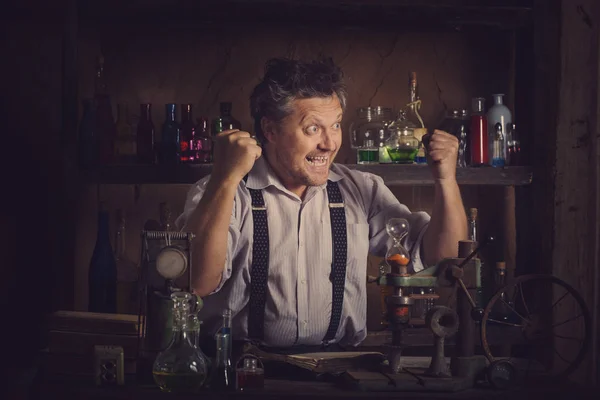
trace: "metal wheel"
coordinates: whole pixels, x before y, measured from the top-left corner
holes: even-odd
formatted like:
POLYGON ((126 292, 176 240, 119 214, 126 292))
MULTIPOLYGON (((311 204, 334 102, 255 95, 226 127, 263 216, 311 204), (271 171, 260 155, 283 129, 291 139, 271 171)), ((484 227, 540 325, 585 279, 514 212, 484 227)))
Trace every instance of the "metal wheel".
POLYGON ((514 363, 523 378, 538 377, 565 378, 580 365, 590 345, 591 333, 591 322, 589 312, 580 294, 568 284, 552 275, 522 275, 494 294, 485 308, 481 325, 481 336, 484 353, 490 362, 505 358, 514 363))

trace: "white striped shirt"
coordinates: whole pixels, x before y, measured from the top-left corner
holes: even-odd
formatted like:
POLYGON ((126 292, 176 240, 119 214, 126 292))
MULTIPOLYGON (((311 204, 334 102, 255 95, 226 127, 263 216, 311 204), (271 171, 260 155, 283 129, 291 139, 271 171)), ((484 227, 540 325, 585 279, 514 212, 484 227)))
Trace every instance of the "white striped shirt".
MULTIPOLYGON (((253 226, 250 193, 245 187, 262 190, 267 212, 269 235, 269 270, 263 346, 286 347, 297 345, 321 345, 330 321, 332 302, 332 285, 329 278, 332 264, 332 241, 326 185, 309 187, 303 200, 285 188, 262 156, 255 164, 248 177, 247 183, 241 182, 236 193, 229 228, 227 256, 220 285, 212 294, 204 298, 204 306, 198 317, 203 321, 202 334, 214 334, 221 324, 221 313, 226 308, 231 309, 233 338, 240 341, 247 338, 248 303, 250 296, 250 269, 252 261, 253 226)), ((424 268, 421 252, 421 241, 430 216, 422 212, 411 213, 407 207, 401 204, 378 176, 349 169, 341 164, 333 164, 328 179, 338 182, 345 204, 348 246, 346 276, 342 316, 334 342, 352 346, 358 345, 366 336, 367 299, 366 294, 367 259, 368 253, 383 257, 391 242, 384 227, 390 218, 407 218, 411 229, 404 243, 411 254, 413 268, 418 271, 424 268)), ((190 189, 183 214, 176 221, 177 227, 182 227, 201 199, 209 177, 205 177, 190 189)))

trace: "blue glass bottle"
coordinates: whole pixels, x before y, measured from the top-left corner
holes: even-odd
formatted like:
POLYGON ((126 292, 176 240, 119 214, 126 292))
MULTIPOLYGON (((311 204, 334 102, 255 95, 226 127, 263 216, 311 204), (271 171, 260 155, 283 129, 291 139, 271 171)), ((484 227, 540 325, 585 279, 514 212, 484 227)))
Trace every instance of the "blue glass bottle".
POLYGON ((88 277, 89 291, 89 302, 88 309, 90 312, 111 313, 117 313, 117 274, 116 261, 110 241, 109 232, 109 214, 102 204, 98 213, 98 219, 97 238, 90 264, 88 277))
POLYGON ((176 120, 176 104, 170 103, 166 105, 166 118, 162 127, 162 138, 161 149, 162 151, 161 164, 178 164, 180 161, 180 127, 176 120))

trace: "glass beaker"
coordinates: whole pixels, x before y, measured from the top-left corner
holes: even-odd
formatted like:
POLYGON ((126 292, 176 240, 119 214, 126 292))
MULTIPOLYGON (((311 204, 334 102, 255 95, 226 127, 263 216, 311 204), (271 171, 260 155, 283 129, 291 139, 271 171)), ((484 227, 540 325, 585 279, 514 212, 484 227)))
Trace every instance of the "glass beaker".
POLYGON ((253 354, 245 354, 240 357, 236 366, 236 387, 238 391, 260 390, 264 388, 264 367, 261 360, 253 354))
POLYGON ((154 380, 161 390, 165 392, 187 393, 199 390, 205 382, 208 371, 205 357, 194 344, 190 335, 189 321, 191 294, 186 292, 175 292, 170 295, 173 302, 173 333, 169 348, 159 353, 153 365, 153 374, 154 380))
POLYGON ((388 250, 386 254, 386 262, 390 268, 390 272, 393 274, 408 276, 408 267, 410 260, 410 254, 402 244, 401 241, 405 238, 409 231, 409 224, 407 220, 402 218, 391 218, 386 225, 386 230, 388 234, 393 240, 393 245, 388 250))

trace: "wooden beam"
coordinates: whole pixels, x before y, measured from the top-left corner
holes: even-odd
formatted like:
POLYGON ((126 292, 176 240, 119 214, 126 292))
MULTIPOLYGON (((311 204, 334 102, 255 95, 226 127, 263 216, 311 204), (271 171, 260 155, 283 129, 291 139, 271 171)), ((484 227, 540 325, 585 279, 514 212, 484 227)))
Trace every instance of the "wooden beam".
MULTIPOLYGON (((561 33, 559 50, 561 67, 556 130, 556 157, 554 229, 554 247, 552 253, 552 271, 555 276, 562 279, 579 291, 588 307, 593 312, 598 266, 593 264, 598 250, 596 237, 598 212, 596 196, 599 183, 593 166, 597 165, 597 150, 594 146, 598 141, 592 137, 599 135, 593 125, 597 117, 598 59, 598 32, 599 16, 592 13, 597 10, 596 0, 581 0, 577 2, 561 0, 561 33)), ((587 356, 572 378, 579 382, 592 383, 595 377, 593 352, 588 351, 587 356)), ((580 312, 575 304, 554 307, 554 321, 566 321, 580 312)), ((592 334, 591 325, 586 327, 581 318, 564 328, 575 337, 592 334)), ((576 344, 557 340, 556 349, 562 354, 574 354, 576 344)), ((554 293, 557 299, 562 293, 554 293)))

